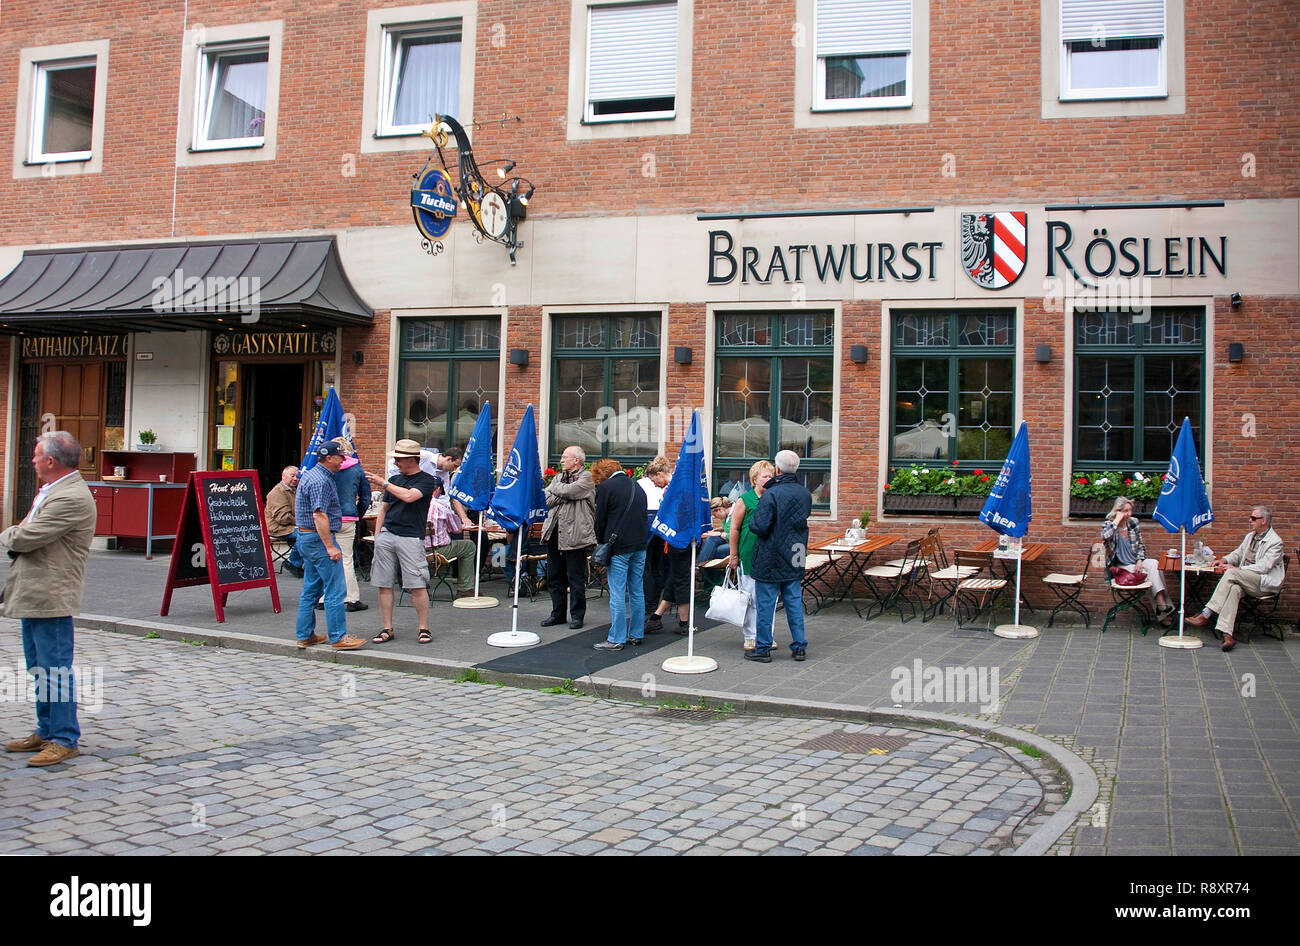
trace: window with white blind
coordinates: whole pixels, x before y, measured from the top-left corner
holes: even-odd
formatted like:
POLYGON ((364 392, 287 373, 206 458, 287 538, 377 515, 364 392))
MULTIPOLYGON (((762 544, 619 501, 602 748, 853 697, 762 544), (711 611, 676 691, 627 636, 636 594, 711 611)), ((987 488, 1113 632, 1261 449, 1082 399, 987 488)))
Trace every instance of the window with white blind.
POLYGON ((207 47, 202 50, 195 116, 194 149, 256 147, 263 145, 266 124, 268 65, 270 53, 269 39, 207 47))
POLYGON ((1168 31, 1166 0, 1060 0, 1060 100, 1124 99, 1166 96, 1168 90, 1166 60, 1168 31))
POLYGON ((586 105, 584 118, 585 122, 670 119, 675 116, 678 63, 678 12, 676 3, 648 3, 588 7, 586 105))
POLYGON ((819 110, 911 107, 913 100, 913 0, 815 0, 816 77, 814 107, 819 110))

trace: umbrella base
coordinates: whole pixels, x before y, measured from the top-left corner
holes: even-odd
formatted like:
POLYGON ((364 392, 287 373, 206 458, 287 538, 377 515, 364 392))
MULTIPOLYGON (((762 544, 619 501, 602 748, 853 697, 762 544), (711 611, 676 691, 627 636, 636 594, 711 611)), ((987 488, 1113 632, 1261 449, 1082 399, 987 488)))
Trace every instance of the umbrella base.
POLYGON ((506 648, 526 646, 530 646, 540 642, 540 637, 535 633, 526 631, 522 632, 503 631, 490 635, 486 642, 491 646, 506 648))
POLYGON ((1018 624, 1001 624, 994 629, 994 635, 1005 639, 1031 639, 1039 636, 1039 632, 1036 627, 1018 624))
POLYGON ((453 607, 457 608, 476 609, 494 607, 500 603, 498 598, 490 596, 475 596, 455 599, 452 603, 453 607))
POLYGON ((717 669, 717 662, 710 658, 697 655, 693 656, 681 656, 669 658, 663 662, 662 667, 666 672, 682 674, 695 674, 711 672, 717 669))
POLYGON ((1204 647, 1203 642, 1199 637, 1187 636, 1179 636, 1175 634, 1159 637, 1159 646, 1175 649, 1194 649, 1204 647))

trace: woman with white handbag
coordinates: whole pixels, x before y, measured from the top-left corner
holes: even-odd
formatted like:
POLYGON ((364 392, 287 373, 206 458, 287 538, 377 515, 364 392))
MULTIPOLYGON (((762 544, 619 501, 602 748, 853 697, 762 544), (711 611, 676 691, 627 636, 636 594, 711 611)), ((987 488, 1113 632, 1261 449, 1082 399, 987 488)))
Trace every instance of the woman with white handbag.
POLYGON ((775 467, 768 460, 760 460, 752 465, 749 472, 751 489, 736 500, 731 511, 729 568, 738 569, 737 586, 748 596, 749 604, 742 627, 744 651, 754 650, 756 646, 756 591, 754 580, 748 575, 752 568, 758 538, 749 530, 749 521, 768 482, 775 474, 775 467))

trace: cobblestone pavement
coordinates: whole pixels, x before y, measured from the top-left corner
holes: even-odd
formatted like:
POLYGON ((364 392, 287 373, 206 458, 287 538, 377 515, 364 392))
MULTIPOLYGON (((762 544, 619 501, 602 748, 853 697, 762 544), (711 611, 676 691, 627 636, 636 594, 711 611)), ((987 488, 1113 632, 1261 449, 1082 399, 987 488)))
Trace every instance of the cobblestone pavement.
MULTIPOLYGON (((909 853, 985 854, 1008 852, 1064 800, 1046 767, 1019 752, 959 734, 885 728, 823 720, 702 713, 434 679, 390 671, 78 630, 77 664, 103 680, 100 694, 82 684, 82 756, 50 770, 28 769, 25 755, 0 753, 0 853, 550 853, 909 853)), ((23 678, 17 621, 0 620, 0 667, 23 678)), ((2 731, 16 737, 32 730, 33 705, 8 699, 0 704, 2 731)))

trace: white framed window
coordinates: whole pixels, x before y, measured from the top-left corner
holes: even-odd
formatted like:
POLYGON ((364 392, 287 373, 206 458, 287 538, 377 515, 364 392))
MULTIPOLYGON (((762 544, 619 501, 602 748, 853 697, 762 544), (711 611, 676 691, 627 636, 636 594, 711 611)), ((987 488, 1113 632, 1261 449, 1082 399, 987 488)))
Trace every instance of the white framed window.
POLYGON ((185 31, 182 51, 180 105, 177 128, 176 163, 183 168, 276 159, 283 20, 214 27, 195 26, 185 31))
POLYGON ((567 138, 573 140, 689 133, 694 0, 642 0, 571 0, 569 87, 567 138))
POLYGON ((88 160, 92 155, 96 73, 96 60, 92 57, 34 64, 32 115, 29 160, 33 163, 88 160))
MULTIPOLYGON (((367 15, 361 149, 364 154, 428 148, 420 137, 432 124, 434 115, 452 115, 467 129, 472 128, 477 4, 472 0, 452 0, 445 2, 372 10, 367 15)), ((498 38, 510 41, 504 24, 495 25, 494 45, 498 38)))
POLYGON ((96 173, 102 168, 109 42, 103 40, 21 49, 16 103, 13 178, 24 178, 61 175, 67 173, 96 173))
POLYGON ((260 147, 265 141, 269 56, 269 40, 206 46, 201 50, 195 112, 194 150, 260 147))
POLYGON ((1165 96, 1168 91, 1166 72, 1167 29, 1165 0, 1060 0, 1060 100, 1126 99, 1165 96))
POLYGON ((587 87, 584 120, 588 122, 669 119, 675 117, 677 66, 677 3, 647 3, 641 4, 588 7, 587 87))
POLYGON ((795 128, 866 127, 929 123, 930 0, 795 0, 796 19, 791 40, 795 70, 793 119, 795 128))
POLYGON ((451 115, 459 118, 462 37, 460 20, 384 27, 379 136, 419 135, 430 126, 435 115, 451 115))
POLYGON ((1041 60, 1041 112, 1043 119, 1130 117, 1186 113, 1185 42, 1185 0, 1040 0, 1041 60))
POLYGON ((884 108, 905 108, 913 105, 913 0, 815 0, 815 22, 816 70, 814 110, 884 108))

